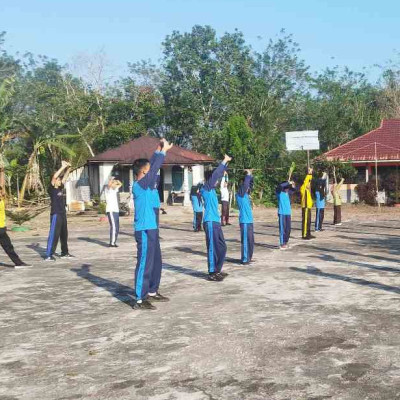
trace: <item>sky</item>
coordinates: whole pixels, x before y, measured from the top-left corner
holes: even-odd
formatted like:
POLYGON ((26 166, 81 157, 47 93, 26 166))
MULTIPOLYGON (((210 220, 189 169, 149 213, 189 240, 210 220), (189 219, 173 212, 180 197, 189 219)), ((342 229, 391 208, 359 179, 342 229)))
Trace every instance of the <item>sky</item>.
POLYGON ((366 68, 371 80, 377 79, 378 71, 373 65, 384 64, 390 59, 395 59, 400 46, 400 32, 399 28, 400 1, 394 0, 192 0, 0 0, 0 31, 7 31, 5 48, 11 53, 30 51, 58 59, 62 64, 71 62, 77 55, 105 52, 116 74, 125 75, 127 63, 147 59, 157 62, 162 56, 162 40, 175 29, 181 32, 190 31, 194 24, 211 25, 220 36, 225 32, 233 32, 235 28, 243 32, 247 43, 259 52, 264 49, 269 39, 276 37, 282 28, 292 34, 302 50, 301 55, 314 72, 329 66, 347 66, 354 70, 360 71, 366 68))

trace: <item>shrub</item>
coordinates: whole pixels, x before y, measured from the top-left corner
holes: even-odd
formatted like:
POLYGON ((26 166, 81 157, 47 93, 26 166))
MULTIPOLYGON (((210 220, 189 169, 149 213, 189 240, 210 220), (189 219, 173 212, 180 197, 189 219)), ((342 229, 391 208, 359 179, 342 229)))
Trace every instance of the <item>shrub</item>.
POLYGON ((363 202, 370 205, 377 205, 377 200, 376 202, 377 194, 375 182, 372 178, 368 181, 370 182, 359 184, 355 187, 355 190, 358 196, 360 202, 363 202))
POLYGON ((106 212, 106 202, 100 202, 98 206, 98 214, 104 214, 105 216, 106 212))

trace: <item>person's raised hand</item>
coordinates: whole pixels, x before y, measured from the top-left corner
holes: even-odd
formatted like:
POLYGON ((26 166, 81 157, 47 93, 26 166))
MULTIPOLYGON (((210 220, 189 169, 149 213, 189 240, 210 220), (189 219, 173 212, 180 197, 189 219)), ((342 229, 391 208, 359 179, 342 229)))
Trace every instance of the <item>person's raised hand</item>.
POLYGON ((312 174, 313 172, 313 168, 309 167, 308 170, 308 174, 312 174))
POLYGON ((162 150, 166 152, 172 148, 173 146, 173 144, 168 142, 166 139, 162 139, 163 145, 162 150))
POLYGON ((231 161, 232 159, 232 157, 231 157, 226 154, 224 156, 224 162, 227 163, 231 161))
POLYGON ((253 169, 246 169, 244 170, 248 175, 252 175, 253 171, 253 169))

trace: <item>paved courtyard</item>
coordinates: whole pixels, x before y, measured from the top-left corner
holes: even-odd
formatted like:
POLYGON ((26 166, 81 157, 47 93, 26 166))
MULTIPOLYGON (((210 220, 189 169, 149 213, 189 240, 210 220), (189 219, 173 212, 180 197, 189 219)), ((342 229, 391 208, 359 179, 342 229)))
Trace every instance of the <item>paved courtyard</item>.
POLYGON ((284 253, 277 248, 278 236, 275 210, 257 210, 255 265, 243 267, 237 264, 240 254, 239 231, 236 218, 232 219, 234 225, 224 228, 228 247, 228 256, 225 268, 229 275, 223 283, 206 281, 206 253, 204 236, 191 231, 191 213, 175 206, 162 216, 160 232, 164 266, 161 292, 172 299, 169 303, 158 304, 156 311, 132 311, 132 290, 136 249, 129 217, 123 218, 119 249, 108 249, 108 225, 94 217, 69 217, 70 250, 75 259, 48 264, 41 261, 47 234, 47 215, 30 224, 36 229, 25 233, 12 233, 12 239, 23 260, 34 263, 33 268, 16 270, 9 267, 9 260, 0 252, 0 400, 55 399, 209 400, 224 399, 322 400, 327 399, 400 399, 400 215, 394 211, 378 214, 370 209, 344 209, 344 224, 340 228, 331 226, 332 212, 328 209, 326 230, 314 240, 305 243, 300 240, 299 211, 295 211, 292 248, 284 253))

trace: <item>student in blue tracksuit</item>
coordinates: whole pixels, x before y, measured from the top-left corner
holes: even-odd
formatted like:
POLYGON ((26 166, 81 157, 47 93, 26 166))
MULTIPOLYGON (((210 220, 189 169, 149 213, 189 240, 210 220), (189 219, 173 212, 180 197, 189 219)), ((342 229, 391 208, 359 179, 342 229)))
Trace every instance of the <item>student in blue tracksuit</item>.
POLYGON ((215 169, 212 175, 204 185, 201 190, 205 210, 204 215, 204 221, 203 225, 206 236, 207 252, 209 280, 214 281, 222 281, 227 274, 222 273, 222 267, 224 262, 227 249, 221 226, 221 221, 218 206, 218 200, 215 188, 218 180, 222 178, 227 167, 228 162, 232 159, 227 155, 225 155, 224 159, 220 165, 215 169))
POLYGON ((150 301, 168 301, 169 299, 161 295, 158 291, 160 283, 162 265, 158 226, 154 209, 154 190, 157 179, 157 173, 161 166, 164 160, 166 152, 173 146, 164 139, 162 139, 159 146, 151 160, 143 159, 136 160, 133 166, 137 179, 134 183, 132 188, 135 207, 135 215, 134 219, 135 229, 135 237, 137 244, 137 263, 135 273, 135 281, 136 303, 134 308, 143 309, 156 309, 150 301))
POLYGON ((276 194, 278 202, 278 212, 280 240, 280 249, 285 251, 288 247, 288 243, 290 238, 291 228, 291 205, 290 196, 295 190, 295 186, 294 182, 285 181, 278 185, 276 189, 276 194))
POLYGON ((191 201, 194 213, 193 226, 194 231, 197 232, 201 231, 201 226, 203 217, 203 213, 204 209, 202 200, 200 192, 200 185, 196 185, 198 186, 192 186, 191 191, 191 201))
POLYGON ((323 231, 322 225, 323 225, 324 216, 325 202, 327 192, 326 189, 326 184, 327 174, 324 172, 322 178, 317 180, 315 186, 314 191, 316 210, 315 227, 315 231, 318 232, 323 231))
POLYGON ((241 235, 241 264, 246 265, 252 261, 254 246, 254 237, 253 216, 251 203, 249 194, 253 186, 253 181, 252 170, 246 170, 246 175, 243 182, 239 188, 236 195, 236 199, 239 209, 239 219, 241 235))

